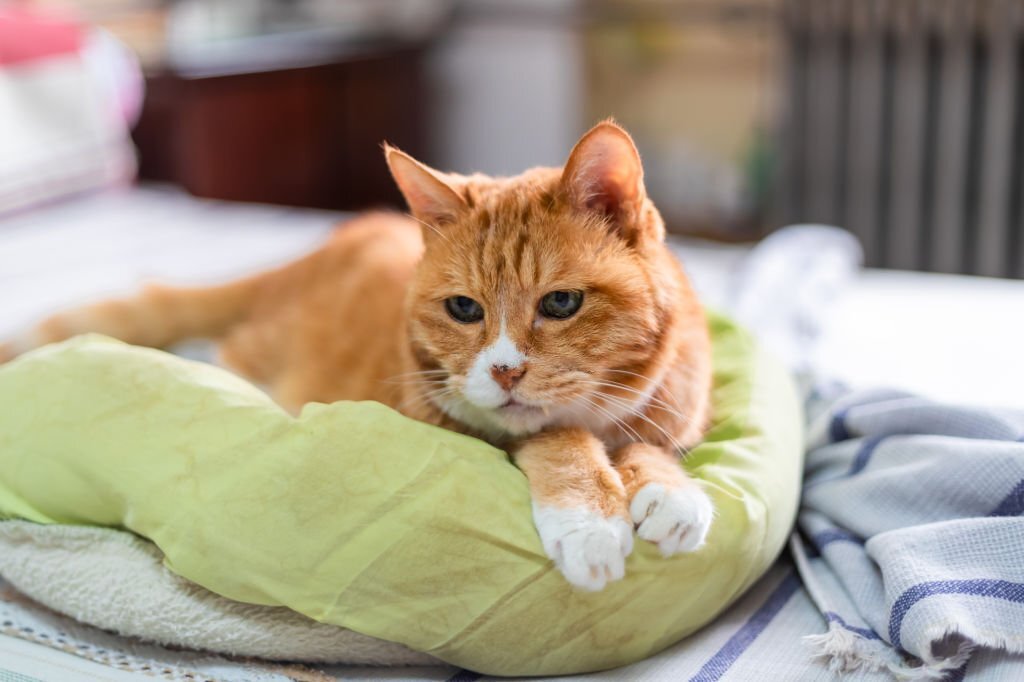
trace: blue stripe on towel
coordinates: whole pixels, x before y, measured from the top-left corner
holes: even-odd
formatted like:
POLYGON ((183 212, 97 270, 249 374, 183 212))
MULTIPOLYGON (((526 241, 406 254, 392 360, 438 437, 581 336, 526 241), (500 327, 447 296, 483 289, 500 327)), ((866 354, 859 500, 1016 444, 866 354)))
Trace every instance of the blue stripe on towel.
POLYGON ((802 529, 798 530, 800 542, 808 559, 817 559, 821 557, 820 551, 809 534, 807 534, 802 529))
POLYGON ((988 516, 993 517, 1003 517, 1018 516, 1024 514, 1024 479, 1017 484, 1017 485, 988 516))
POLYGON ((790 572, 779 584, 762 605, 702 667, 691 679, 690 682, 714 682, 720 679, 750 646, 782 609, 800 586, 800 581, 796 573, 790 572))
POLYGON ((1018 603, 1024 603, 1024 583, 1020 583, 991 579, 974 579, 967 580, 931 581, 915 585, 904 591, 894 603, 890 616, 889 629, 890 641, 895 648, 901 649, 901 629, 904 618, 911 608, 919 601, 931 596, 945 594, 957 594, 990 597, 1018 603))
POLYGON ((835 443, 847 440, 851 437, 846 425, 846 417, 851 407, 846 407, 835 412, 832 417, 829 428, 830 441, 835 443))
POLYGON ((816 534, 812 537, 812 541, 817 549, 822 552, 826 546, 834 542, 844 541, 853 543, 859 545, 863 545, 864 541, 853 533, 839 528, 827 529, 816 534))
POLYGON ((855 456, 847 476, 852 476, 861 472, 867 465, 879 444, 887 437, 885 436, 873 436, 864 440, 860 448, 855 456))
POLYGON ((830 611, 823 614, 829 623, 834 622, 849 631, 860 636, 868 639, 881 641, 881 637, 873 630, 868 628, 862 628, 848 624, 839 614, 830 611))

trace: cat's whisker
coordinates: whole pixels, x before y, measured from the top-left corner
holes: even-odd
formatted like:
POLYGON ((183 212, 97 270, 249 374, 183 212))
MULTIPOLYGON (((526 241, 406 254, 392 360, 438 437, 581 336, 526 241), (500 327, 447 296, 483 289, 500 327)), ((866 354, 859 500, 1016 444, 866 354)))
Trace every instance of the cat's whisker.
POLYGON ((405 414, 414 409, 428 404, 437 407, 430 398, 420 396, 417 400, 412 401, 408 404, 403 404, 396 407, 396 411, 405 414))
MULTIPOLYGON (((643 410, 619 398, 598 391, 597 394, 621 408, 626 410, 632 415, 638 417, 647 421, 660 430, 668 436, 668 434, 662 426, 653 421, 645 414, 643 410)), ((658 406, 646 406, 664 411, 673 416, 688 424, 692 422, 690 418, 678 411, 658 406)))
MULTIPOLYGON (((652 379, 636 373, 630 372, 628 374, 644 379, 649 384, 645 387, 646 391, 657 387, 656 382, 652 379)), ((602 379, 606 382, 627 390, 636 390, 629 386, 611 379, 602 379)), ((626 373, 624 370, 608 370, 610 371, 626 373)), ((667 395, 674 400, 676 398, 670 394, 667 395)))
POLYGON ((437 369, 435 370, 422 370, 402 373, 385 378, 382 381, 387 383, 398 382, 407 378, 425 378, 435 376, 440 376, 445 379, 449 374, 446 370, 437 369))
MULTIPOLYGON (((655 380, 645 375, 627 370, 609 368, 601 371, 623 374, 643 379, 651 383, 655 383, 655 380)), ((695 376, 699 371, 697 368, 684 366, 678 366, 673 368, 673 372, 683 372, 688 376, 695 376)))
MULTIPOLYGON (((641 419, 651 425, 665 436, 674 449, 683 451, 684 454, 688 454, 689 450, 682 445, 679 441, 662 426, 640 411, 630 410, 630 414, 641 419)), ((622 403, 613 396, 609 396, 599 392, 599 395, 607 399, 611 399, 621 407, 628 410, 628 405, 622 403)))
MULTIPOLYGON (((671 404, 653 395, 653 391, 648 397, 648 402, 661 406, 661 409, 672 412, 683 419, 688 419, 678 411, 684 409, 679 404, 676 397, 669 392, 665 395, 672 400, 671 404)), ((625 385, 619 382, 611 381, 606 381, 605 383, 620 389, 643 395, 647 395, 647 393, 625 385)))
POLYGON ((652 404, 652 406, 659 406, 659 408, 676 414, 681 417, 686 418, 676 411, 675 407, 664 401, 654 396, 628 386, 616 382, 600 381, 583 381, 582 383, 588 385, 608 387, 629 392, 638 396, 637 403, 642 404, 652 404))
MULTIPOLYGON (((646 382, 645 389, 648 389, 657 384, 655 380, 651 378, 635 372, 625 370, 613 369, 603 370, 612 373, 618 373, 636 377, 642 379, 646 382)), ((700 372, 697 368, 689 367, 677 367, 672 371, 681 372, 685 378, 692 379, 699 376, 700 372)), ((674 401, 676 396, 669 395, 674 401)), ((606 379, 609 381, 615 381, 611 379, 606 379)))
POLYGON ((614 423, 620 425, 620 428, 627 428, 631 433, 631 437, 639 441, 643 440, 639 433, 625 422, 625 421, 606 408, 598 404, 591 397, 585 397, 585 402, 598 410, 610 420, 614 423))
POLYGON ((639 373, 626 370, 608 368, 601 371, 607 372, 624 374, 642 379, 649 383, 655 383, 655 380, 652 378, 639 373))
POLYGON ((448 386, 443 386, 436 389, 425 391, 421 394, 428 397, 432 397, 439 394, 455 392, 455 388, 448 386))
POLYGON ((449 386, 445 386, 440 388, 415 394, 400 403, 395 409, 400 412, 405 409, 416 407, 428 402, 432 402, 437 398, 444 397, 456 393, 455 389, 449 386))
POLYGON ((655 404, 639 405, 599 391, 597 393, 607 400, 614 402, 616 405, 628 411, 632 414, 641 414, 644 409, 658 410, 678 419, 687 424, 692 422, 691 418, 679 411, 673 408, 655 404))
POLYGON ((446 379, 409 379, 407 380, 388 380, 383 383, 412 386, 418 385, 431 386, 429 385, 440 386, 446 385, 446 379))
MULTIPOLYGON (((635 440, 635 436, 631 435, 624 427, 621 423, 613 420, 612 424, 617 427, 622 434, 628 439, 635 440)), ((583 405, 590 413, 601 419, 607 418, 606 415, 601 414, 591 406, 583 405)))
POLYGON ((449 371, 439 368, 437 369, 419 370, 415 371, 405 372, 398 374, 392 376, 391 378, 416 375, 435 374, 447 374, 449 371))
POLYGON ((593 415, 607 419, 621 431, 627 437, 639 442, 643 440, 639 434, 621 420, 607 410, 602 408, 588 398, 584 397, 583 402, 579 403, 593 415))

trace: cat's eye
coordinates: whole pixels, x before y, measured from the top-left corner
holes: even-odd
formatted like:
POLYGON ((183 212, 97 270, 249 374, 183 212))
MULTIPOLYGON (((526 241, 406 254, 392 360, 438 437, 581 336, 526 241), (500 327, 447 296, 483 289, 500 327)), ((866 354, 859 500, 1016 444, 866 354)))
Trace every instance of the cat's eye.
POLYGON ((445 306, 447 311, 452 318, 461 323, 471 323, 480 321, 484 316, 484 311, 481 305, 473 299, 463 296, 454 296, 445 300, 445 306))
POLYGON ((580 291, 554 291, 547 294, 541 299, 540 308, 540 313, 547 317, 557 319, 564 319, 572 316, 580 309, 583 299, 583 293, 580 291))

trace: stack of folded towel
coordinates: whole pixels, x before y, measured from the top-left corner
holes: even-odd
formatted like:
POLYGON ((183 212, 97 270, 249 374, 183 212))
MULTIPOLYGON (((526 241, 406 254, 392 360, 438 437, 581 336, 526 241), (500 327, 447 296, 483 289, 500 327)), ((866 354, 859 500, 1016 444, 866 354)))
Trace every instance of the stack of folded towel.
POLYGON ((37 12, 17 3, 0 6, 0 122, 0 216, 54 200, 130 180, 135 173, 135 155, 127 132, 141 105, 142 78, 133 56, 108 34, 67 19, 37 12))

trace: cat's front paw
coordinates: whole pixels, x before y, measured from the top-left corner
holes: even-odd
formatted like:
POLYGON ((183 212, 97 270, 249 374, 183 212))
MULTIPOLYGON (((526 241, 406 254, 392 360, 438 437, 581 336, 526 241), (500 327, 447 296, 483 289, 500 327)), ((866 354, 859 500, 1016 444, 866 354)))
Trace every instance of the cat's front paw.
POLYGON ((568 581, 574 586, 589 591, 600 591, 609 582, 621 579, 625 573, 625 560, 633 548, 633 529, 626 519, 618 516, 606 517, 595 511, 583 507, 563 508, 535 504, 533 510, 535 523, 545 551, 568 581))
POLYGON ((681 487, 670 487, 657 483, 649 483, 636 492, 630 503, 630 514, 637 527, 637 533, 641 538, 657 544, 662 554, 666 557, 678 553, 695 551, 704 545, 713 517, 713 508, 709 497, 698 485, 692 484, 681 487))

